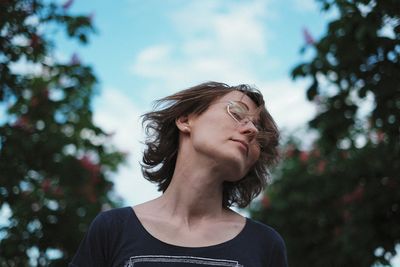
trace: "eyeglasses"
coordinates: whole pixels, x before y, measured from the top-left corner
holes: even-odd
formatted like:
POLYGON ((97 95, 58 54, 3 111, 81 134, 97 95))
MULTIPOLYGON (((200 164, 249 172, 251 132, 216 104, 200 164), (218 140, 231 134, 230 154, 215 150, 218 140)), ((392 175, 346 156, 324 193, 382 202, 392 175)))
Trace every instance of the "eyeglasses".
POLYGON ((229 101, 227 105, 227 111, 230 116, 239 124, 244 126, 245 125, 250 122, 254 125, 258 132, 260 132, 263 130, 260 124, 255 122, 251 120, 248 108, 242 103, 238 101, 229 101))
POLYGON ((227 111, 227 112, 238 124, 243 126, 250 122, 254 125, 257 130, 256 137, 255 139, 256 143, 262 151, 266 144, 266 134, 264 128, 258 123, 253 121, 250 117, 251 114, 247 106, 241 102, 237 101, 229 101, 226 107, 227 111))

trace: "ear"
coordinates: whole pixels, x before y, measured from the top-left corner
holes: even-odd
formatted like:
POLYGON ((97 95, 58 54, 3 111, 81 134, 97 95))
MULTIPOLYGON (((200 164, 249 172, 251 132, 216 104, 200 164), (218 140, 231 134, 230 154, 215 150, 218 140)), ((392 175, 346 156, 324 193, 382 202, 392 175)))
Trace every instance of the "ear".
POLYGON ((176 125, 179 130, 184 133, 190 133, 191 130, 189 120, 189 116, 185 115, 186 116, 181 116, 175 120, 176 125))

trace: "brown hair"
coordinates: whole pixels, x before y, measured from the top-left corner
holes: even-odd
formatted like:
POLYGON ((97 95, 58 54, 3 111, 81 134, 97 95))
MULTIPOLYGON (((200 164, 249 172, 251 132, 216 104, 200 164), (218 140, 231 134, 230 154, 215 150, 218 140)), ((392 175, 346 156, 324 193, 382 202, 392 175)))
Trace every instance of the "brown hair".
POLYGON ((279 158, 277 146, 279 142, 279 132, 273 119, 265 107, 262 94, 256 89, 247 85, 230 86, 224 83, 212 82, 206 82, 179 92, 156 101, 154 106, 155 110, 146 114, 142 115, 143 123, 147 137, 145 141, 145 149, 141 166, 144 177, 148 180, 157 184, 159 191, 165 192, 171 181, 174 172, 177 156, 179 141, 179 131, 175 123, 178 117, 193 114, 199 115, 205 111, 213 101, 232 91, 239 91, 250 97, 261 110, 260 115, 260 121, 262 128, 257 138, 262 145, 259 159, 245 176, 240 180, 236 182, 224 182, 223 189, 223 206, 228 207, 234 204, 242 208, 247 206, 265 187, 270 177, 269 169, 279 158))

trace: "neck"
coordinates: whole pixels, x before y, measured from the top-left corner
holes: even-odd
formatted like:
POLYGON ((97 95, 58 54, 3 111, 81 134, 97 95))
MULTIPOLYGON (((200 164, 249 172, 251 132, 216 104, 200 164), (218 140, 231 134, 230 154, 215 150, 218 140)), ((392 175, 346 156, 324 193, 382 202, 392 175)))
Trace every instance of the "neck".
POLYGON ((205 219, 219 219, 228 209, 222 207, 223 191, 223 181, 222 177, 217 171, 213 170, 212 164, 201 164, 201 161, 186 160, 182 165, 178 159, 173 177, 170 184, 164 194, 158 199, 160 208, 163 212, 167 212, 169 216, 176 218, 182 218, 182 223, 189 224, 193 222, 198 222, 205 219), (190 162, 195 162, 195 164, 190 164, 190 162))

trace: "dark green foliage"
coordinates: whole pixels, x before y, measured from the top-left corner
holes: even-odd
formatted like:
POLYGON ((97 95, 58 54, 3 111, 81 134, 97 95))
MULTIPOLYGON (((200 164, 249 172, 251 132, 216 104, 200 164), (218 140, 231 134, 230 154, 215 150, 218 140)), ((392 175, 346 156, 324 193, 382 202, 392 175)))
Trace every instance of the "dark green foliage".
POLYGON ((305 48, 313 50, 314 56, 310 61, 299 65, 291 72, 294 78, 305 77, 311 81, 306 97, 318 106, 318 113, 309 123, 310 128, 319 134, 312 147, 304 150, 302 143, 291 138, 286 144, 286 156, 275 172, 276 179, 266 192, 263 200, 252 212, 255 217, 275 227, 283 236, 287 244, 290 266, 372 266, 376 264, 388 265, 390 259, 395 253, 395 246, 400 243, 400 23, 400 4, 398 0, 367 1, 349 0, 320 1, 325 11, 337 9, 339 16, 328 24, 326 36, 305 48))
POLYGON ((96 79, 90 67, 82 65, 75 54, 68 63, 60 62, 53 56, 55 47, 51 37, 57 29, 61 28, 71 38, 86 44, 88 36, 93 30, 90 18, 86 16, 72 16, 68 14, 68 7, 38 0, 5 0, 0 2, 0 105, 4 106, 7 113, 0 113, 0 208, 7 206, 11 209, 10 221, 0 229, 0 266, 27 266, 33 264, 41 266, 66 266, 93 217, 104 207, 117 205, 108 194, 114 184, 107 178, 123 160, 123 154, 115 150, 110 144, 110 137, 92 122, 91 100, 95 93, 96 79), (25 66, 29 70, 23 72, 15 70, 16 63, 25 66), (35 256, 29 260, 28 252, 35 256))

